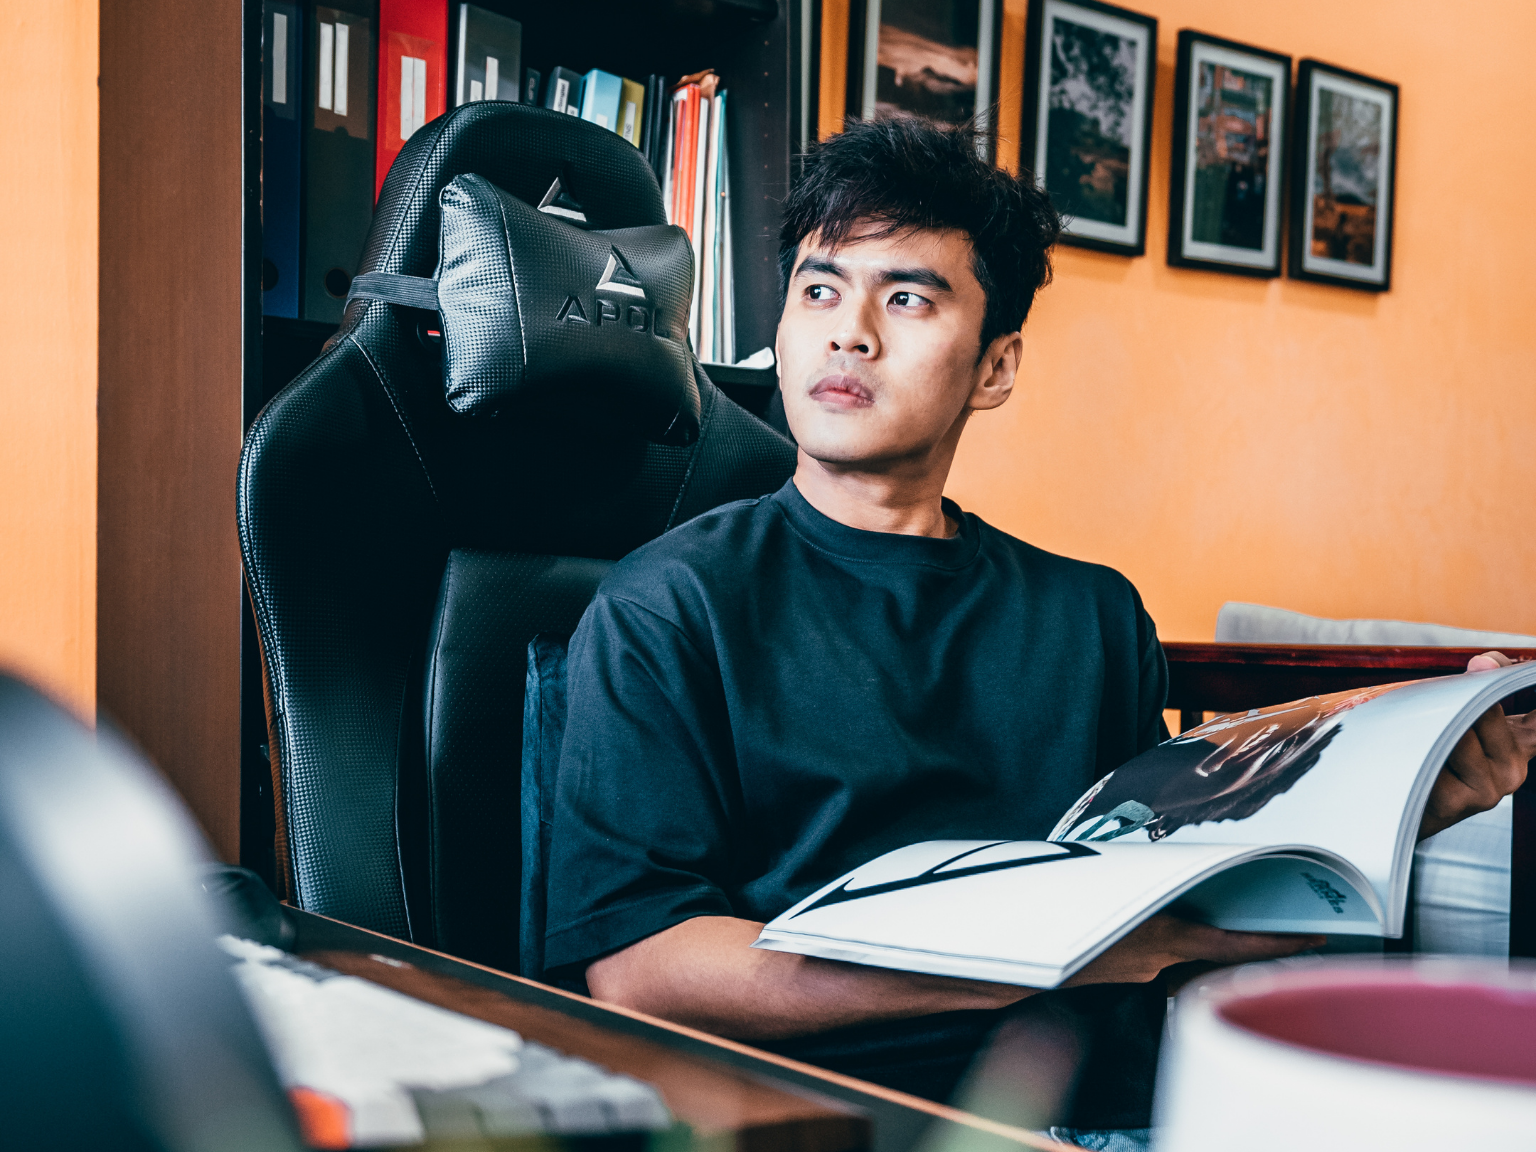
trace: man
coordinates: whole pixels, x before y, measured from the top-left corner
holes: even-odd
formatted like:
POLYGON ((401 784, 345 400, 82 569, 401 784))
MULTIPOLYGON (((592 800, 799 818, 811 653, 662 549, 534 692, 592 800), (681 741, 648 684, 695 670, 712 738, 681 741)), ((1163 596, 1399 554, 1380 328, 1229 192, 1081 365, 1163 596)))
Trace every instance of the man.
MULTIPOLYGON (((1005 1012, 1035 990, 890 971, 750 949, 761 925, 828 880, 888 850, 926 839, 1042 838, 1091 781, 1159 740, 1167 670, 1154 628, 1131 584, 1112 570, 1048 554, 990 527, 941 496, 966 419, 1007 401, 1020 363, 1023 321, 1048 269, 1060 221, 1038 190, 983 163, 967 133, 897 118, 855 126, 816 151, 786 205, 781 247, 785 301, 777 342, 784 410, 800 449, 795 477, 774 495, 710 511, 631 554, 606 579, 570 644, 568 714, 552 840, 546 963, 585 980, 594 996, 942 1100, 1005 1012)), ((1078 1128, 1145 1129, 1165 995, 1158 973, 1183 960, 1235 962, 1298 952, 1319 940, 1224 932, 1162 915, 1135 931, 1059 991, 1039 994, 1082 1028, 1087 1058, 1070 1122, 1078 1128)), ((1516 772, 1513 755, 1463 767, 1490 794, 1509 790, 1516 772)))

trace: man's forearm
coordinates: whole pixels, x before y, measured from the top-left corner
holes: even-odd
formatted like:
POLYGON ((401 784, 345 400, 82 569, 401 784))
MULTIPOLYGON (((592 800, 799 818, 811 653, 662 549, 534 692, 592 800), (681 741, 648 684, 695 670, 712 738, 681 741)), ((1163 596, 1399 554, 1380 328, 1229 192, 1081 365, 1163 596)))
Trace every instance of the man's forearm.
POLYGON ((859 1023, 914 1017, 938 1012, 1002 1007, 1035 993, 1034 989, 894 971, 750 948, 763 925, 730 917, 699 917, 670 928, 589 965, 586 975, 592 997, 729 1037, 746 1040, 783 1039, 859 1023))

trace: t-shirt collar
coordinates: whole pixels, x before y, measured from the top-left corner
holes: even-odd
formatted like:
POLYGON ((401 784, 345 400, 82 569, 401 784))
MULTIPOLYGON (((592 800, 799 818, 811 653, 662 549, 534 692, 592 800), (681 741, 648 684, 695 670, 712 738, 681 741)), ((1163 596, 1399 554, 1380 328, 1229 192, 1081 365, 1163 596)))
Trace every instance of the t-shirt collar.
POLYGON ((848 526, 825 515, 808 503, 791 478, 771 498, 795 530, 817 549, 847 559, 865 562, 915 564, 951 569, 962 568, 974 559, 978 551, 980 536, 976 518, 963 512, 957 504, 945 497, 942 502, 943 510, 960 528, 955 536, 947 538, 869 531, 848 526))

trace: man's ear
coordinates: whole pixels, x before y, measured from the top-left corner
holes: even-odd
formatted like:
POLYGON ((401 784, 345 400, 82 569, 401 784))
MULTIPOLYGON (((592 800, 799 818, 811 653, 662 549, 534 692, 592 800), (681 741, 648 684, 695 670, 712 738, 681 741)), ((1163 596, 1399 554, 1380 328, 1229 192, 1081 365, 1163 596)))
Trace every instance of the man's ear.
POLYGON ((1022 334, 1020 330, 999 335, 989 345, 977 365, 975 385, 965 407, 972 411, 993 409, 1003 404, 1011 395, 1022 356, 1022 334))

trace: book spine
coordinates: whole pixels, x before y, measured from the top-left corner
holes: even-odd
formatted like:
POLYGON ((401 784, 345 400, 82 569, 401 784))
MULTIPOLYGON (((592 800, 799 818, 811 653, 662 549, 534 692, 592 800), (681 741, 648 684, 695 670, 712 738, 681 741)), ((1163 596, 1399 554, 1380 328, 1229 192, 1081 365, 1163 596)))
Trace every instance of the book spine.
POLYGON ((588 72, 583 81, 581 111, 581 118, 612 131, 617 131, 621 90, 620 78, 610 73, 595 69, 588 72))
POLYGON ((644 87, 644 104, 642 108, 639 146, 643 156, 654 172, 657 168, 654 146, 653 123, 660 103, 656 97, 655 86, 657 77, 654 73, 647 77, 644 87))
POLYGON ((653 91, 654 112, 651 121, 652 140, 651 145, 651 163, 659 181, 665 179, 670 123, 670 106, 669 91, 665 77, 658 75, 655 79, 653 91))
POLYGON ((718 130, 720 101, 718 96, 705 103, 709 110, 709 117, 703 133, 705 144, 704 176, 702 181, 700 239, 702 273, 700 279, 700 337, 698 346, 701 359, 712 361, 718 359, 717 334, 719 275, 717 240, 719 228, 717 199, 719 172, 718 130))
MULTIPOLYGON (((693 245, 695 269, 702 270, 704 261, 703 222, 706 199, 705 190, 711 102, 702 100, 694 92, 698 118, 694 134, 692 197, 690 205, 692 220, 691 240, 693 245)), ((690 327, 695 349, 699 348, 699 341, 702 335, 702 303, 703 275, 696 276, 690 327)))
POLYGON ((543 106, 552 110, 574 116, 580 115, 583 98, 583 83, 581 75, 563 67, 557 66, 551 72, 547 82, 543 106))
POLYGON ((717 126, 717 150, 718 160, 717 239, 718 313, 716 339, 718 363, 734 364, 736 359, 734 332, 734 288, 728 141, 726 122, 726 92, 718 95, 717 126))
MULTIPOLYGON (((694 209, 696 198, 695 178, 698 158, 698 127, 700 112, 700 94, 696 83, 685 86, 683 116, 679 124, 681 157, 678 170, 679 190, 679 222, 689 234, 690 240, 695 240, 694 209)), ((697 273, 697 252, 695 252, 695 272, 697 273)))
POLYGON ((455 70, 455 89, 454 106, 458 107, 466 103, 468 48, 469 16, 471 5, 461 2, 457 7, 457 38, 455 70))
POLYGON ((446 111, 448 24, 448 6, 440 0, 379 0, 378 108, 379 116, 375 170, 375 197, 380 192, 389 169, 404 143, 420 128, 446 111))
POLYGON ((263 63, 263 170, 262 174, 263 314, 296 319, 300 316, 302 188, 302 139, 303 25, 298 4, 269 1, 263 5, 265 57, 263 63))
POLYGON ((307 118, 302 316, 307 320, 338 324, 372 223, 376 134, 372 68, 377 10, 369 0, 337 0, 334 6, 315 5, 307 59, 314 96, 307 118))
POLYGON ((468 3, 458 5, 456 41, 455 87, 455 106, 479 100, 504 100, 518 103, 521 98, 521 56, 522 26, 519 22, 468 3))
POLYGON ((620 108, 617 129, 619 135, 632 145, 638 148, 642 147, 642 132, 645 101, 645 92, 641 85, 626 78, 621 80, 620 108))
POLYGON ((664 132, 662 165, 663 199, 666 210, 668 223, 676 225, 679 221, 676 200, 677 183, 675 169, 676 142, 678 138, 677 127, 683 97, 681 93, 673 93, 669 101, 664 132))

